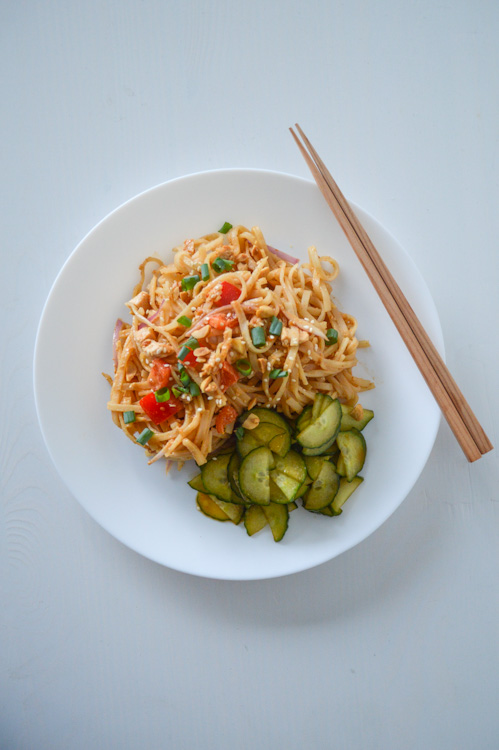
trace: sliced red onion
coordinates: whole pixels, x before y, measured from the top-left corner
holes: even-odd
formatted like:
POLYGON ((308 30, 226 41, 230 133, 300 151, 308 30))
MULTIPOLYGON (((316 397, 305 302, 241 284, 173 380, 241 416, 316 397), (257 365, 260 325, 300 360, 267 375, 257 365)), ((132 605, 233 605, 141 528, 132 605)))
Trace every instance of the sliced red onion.
POLYGON ((120 333, 124 325, 124 321, 117 319, 114 330, 113 335, 113 358, 115 370, 118 366, 117 343, 119 338, 120 333))
POLYGON ((274 254, 281 259, 294 265, 299 262, 299 259, 281 251, 269 245, 267 245, 268 250, 274 254))
MULTIPOLYGON (((158 316, 165 302, 165 300, 163 300, 158 309, 151 315, 147 318, 150 322, 153 322, 158 316)), ((142 328, 146 327, 146 324, 142 322, 138 326, 138 330, 142 329, 142 328)))

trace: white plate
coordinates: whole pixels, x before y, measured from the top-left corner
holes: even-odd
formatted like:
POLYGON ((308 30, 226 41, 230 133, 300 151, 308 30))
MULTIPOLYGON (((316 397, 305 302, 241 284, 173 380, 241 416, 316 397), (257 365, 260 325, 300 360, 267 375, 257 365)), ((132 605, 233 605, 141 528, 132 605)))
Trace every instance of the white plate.
MULTIPOLYGON (((168 182, 139 195, 114 211, 92 230, 70 256, 53 285, 41 319, 35 350, 35 395, 41 429, 51 457, 64 482, 88 513, 113 536, 143 555, 173 569, 207 577, 236 580, 270 578, 307 569, 331 559, 360 542, 378 528, 406 497, 425 465, 435 439, 439 422, 439 411, 429 391, 342 232, 313 181, 267 171, 234 169, 196 174, 168 182), (137 265, 148 255, 156 254, 168 259, 171 249, 188 237, 197 237, 217 229, 225 220, 249 226, 260 225, 269 244, 305 259, 308 245, 315 244, 320 253, 338 258, 341 271, 333 292, 339 307, 359 319, 358 336, 371 340, 372 350, 360 350, 358 374, 375 377, 376 389, 362 396, 362 403, 375 410, 375 418, 365 430, 369 453, 363 471, 364 483, 349 500, 341 516, 327 519, 298 509, 291 514, 289 531, 280 543, 274 543, 268 529, 250 539, 242 527, 214 522, 195 510, 195 493, 185 483, 196 472, 194 465, 166 476, 163 461, 148 467, 143 450, 130 443, 114 425, 106 408, 110 388, 100 373, 112 371, 111 339, 116 318, 127 315, 125 305, 138 278, 137 265)), ((358 215, 442 354, 442 334, 435 306, 417 269, 395 240, 370 216, 357 207, 358 215)))

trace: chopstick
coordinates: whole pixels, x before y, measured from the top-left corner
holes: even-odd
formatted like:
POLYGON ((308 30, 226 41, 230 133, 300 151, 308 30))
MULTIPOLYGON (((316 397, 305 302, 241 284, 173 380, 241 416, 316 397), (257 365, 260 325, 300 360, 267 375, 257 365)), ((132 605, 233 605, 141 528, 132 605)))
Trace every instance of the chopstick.
POLYGON ((494 448, 415 313, 336 183, 301 128, 296 124, 302 143, 292 128, 290 130, 319 188, 338 221, 400 334, 468 460, 472 462, 494 448))

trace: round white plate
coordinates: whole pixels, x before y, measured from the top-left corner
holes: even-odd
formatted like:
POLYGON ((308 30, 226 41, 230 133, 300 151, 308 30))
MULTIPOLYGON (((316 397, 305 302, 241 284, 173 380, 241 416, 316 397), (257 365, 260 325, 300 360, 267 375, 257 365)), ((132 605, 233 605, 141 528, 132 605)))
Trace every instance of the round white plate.
MULTIPOLYGON (((403 501, 424 467, 436 437, 440 412, 361 266, 314 182, 270 171, 237 169, 194 174, 157 186, 122 205, 96 226, 74 250, 54 283, 43 312, 36 342, 34 380, 37 410, 46 446, 64 482, 88 513, 114 537, 146 557, 177 570, 206 577, 239 580, 276 577, 311 568, 351 548, 376 530, 403 501), (261 227, 269 244, 306 260, 308 245, 316 245, 320 253, 338 258, 341 273, 333 288, 338 307, 358 318, 358 337, 369 339, 373 348, 360 350, 357 374, 375 378, 376 388, 361 398, 362 404, 375 410, 375 419, 365 428, 368 450, 363 484, 347 502, 342 516, 327 518, 296 509, 290 516, 289 530, 281 543, 273 543, 269 528, 250 539, 242 526, 212 521, 195 509, 195 493, 185 484, 197 471, 194 464, 166 475, 163 461, 148 467, 144 452, 128 440, 113 424, 106 406, 110 389, 101 372, 112 372, 112 334, 117 317, 128 319, 125 305, 138 279, 137 266, 146 256, 156 254, 168 260, 171 249, 189 237, 196 237, 218 229, 225 222, 261 227)), ((431 296, 416 267, 389 233, 357 206, 358 215, 441 353, 443 349, 441 326, 431 296)))

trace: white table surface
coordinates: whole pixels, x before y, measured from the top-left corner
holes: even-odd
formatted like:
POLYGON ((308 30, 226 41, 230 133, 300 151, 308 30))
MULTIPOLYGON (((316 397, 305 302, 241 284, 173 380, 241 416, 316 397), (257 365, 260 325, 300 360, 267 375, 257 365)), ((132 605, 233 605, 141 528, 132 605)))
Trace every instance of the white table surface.
POLYGON ((469 466, 445 422, 420 480, 395 514, 362 545, 315 569, 281 579, 241 583, 203 580, 166 569, 123 547, 87 516, 59 479, 43 443, 34 408, 32 365, 37 324, 52 282, 76 243, 108 212, 145 188, 181 175, 221 167, 261 167, 308 177, 307 169, 286 128, 297 121, 304 127, 348 196, 376 217, 409 252, 427 281, 441 317, 449 365, 493 442, 497 444, 499 165, 498 132, 499 6, 494 0, 331 2, 100 0, 10 2, 1 7, 2 123, 2 202, 1 471, 0 744, 1 750, 158 749, 247 750, 361 748, 388 750, 485 750, 499 747, 498 451, 469 466))

